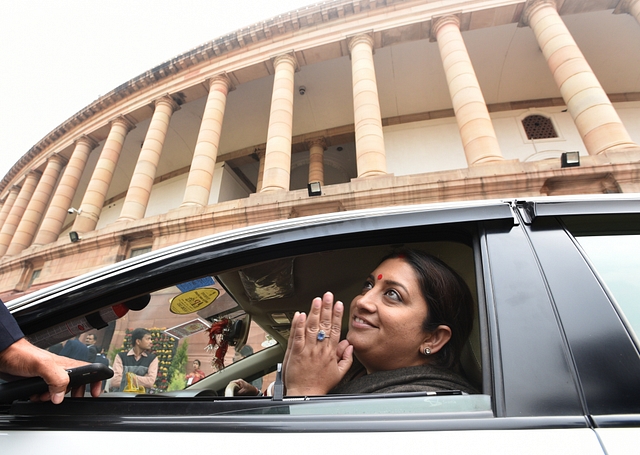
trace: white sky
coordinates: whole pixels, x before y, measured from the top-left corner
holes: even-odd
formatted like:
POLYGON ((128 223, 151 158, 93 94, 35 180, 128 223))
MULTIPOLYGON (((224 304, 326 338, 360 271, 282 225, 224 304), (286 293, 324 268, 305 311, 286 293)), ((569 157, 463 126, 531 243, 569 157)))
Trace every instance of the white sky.
POLYGON ((295 9, 323 2, 316 0, 190 0, 2 0, 0 11, 0 57, 1 61, 0 88, 0 176, 1 180, 19 158, 56 127, 98 98, 123 83, 164 62, 201 44, 242 28, 295 9))

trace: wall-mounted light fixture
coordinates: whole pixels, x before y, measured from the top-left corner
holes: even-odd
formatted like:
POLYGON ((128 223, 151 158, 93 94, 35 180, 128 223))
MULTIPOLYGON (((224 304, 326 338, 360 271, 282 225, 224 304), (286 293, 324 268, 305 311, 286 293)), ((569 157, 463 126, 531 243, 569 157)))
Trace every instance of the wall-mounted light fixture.
POLYGON ((320 182, 311 182, 309 183, 308 184, 308 194, 310 197, 313 196, 318 196, 322 195, 321 184, 320 182))
POLYGON ((572 151, 570 152, 566 152, 562 153, 561 158, 561 168, 569 167, 573 167, 580 166, 580 155, 578 151, 572 151))
POLYGON ((70 241, 73 243, 75 243, 81 240, 81 238, 78 232, 74 231, 70 231, 69 233, 70 241))

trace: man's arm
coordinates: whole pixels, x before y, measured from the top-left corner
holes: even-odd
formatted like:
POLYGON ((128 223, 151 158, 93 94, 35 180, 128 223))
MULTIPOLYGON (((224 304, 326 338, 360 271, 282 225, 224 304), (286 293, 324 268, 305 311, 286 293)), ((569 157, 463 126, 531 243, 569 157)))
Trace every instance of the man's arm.
POLYGON ((138 381, 138 385, 142 385, 146 388, 152 388, 156 380, 158 371, 159 361, 157 356, 151 363, 149 367, 146 375, 142 376, 137 376, 138 381))
POLYGON ((112 368, 114 372, 114 376, 111 379, 111 388, 118 389, 119 391, 121 384, 123 372, 123 366, 122 361, 120 355, 116 354, 112 368))
MULTIPOLYGON (((38 398, 44 401, 50 400, 56 404, 62 402, 70 379, 65 369, 83 365, 85 363, 64 357, 58 356, 31 344, 25 339, 17 323, 4 304, 0 300, 0 360, 0 372, 23 377, 42 377, 49 386, 49 391, 38 398)), ((98 396, 100 392, 100 382, 92 384, 91 390, 92 396, 98 396)), ((84 392, 84 385, 72 392, 72 396, 82 396, 84 392)))

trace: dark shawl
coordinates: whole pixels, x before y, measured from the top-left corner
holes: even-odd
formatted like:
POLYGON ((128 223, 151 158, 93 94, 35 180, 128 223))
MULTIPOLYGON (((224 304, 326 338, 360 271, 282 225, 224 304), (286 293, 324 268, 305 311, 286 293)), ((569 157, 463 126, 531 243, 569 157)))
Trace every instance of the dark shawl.
POLYGON ((429 391, 458 390, 468 393, 477 393, 473 386, 464 378, 451 370, 430 365, 421 365, 362 375, 363 369, 351 369, 345 377, 330 393, 335 394, 382 393, 415 392, 429 391))

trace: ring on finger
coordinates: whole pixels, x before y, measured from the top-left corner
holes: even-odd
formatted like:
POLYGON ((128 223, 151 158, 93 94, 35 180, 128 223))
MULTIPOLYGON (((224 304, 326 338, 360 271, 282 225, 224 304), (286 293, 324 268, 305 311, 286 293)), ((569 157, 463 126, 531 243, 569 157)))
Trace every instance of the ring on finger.
POLYGON ((320 330, 317 334, 317 340, 321 342, 322 341, 326 338, 326 334, 324 330, 320 330))

